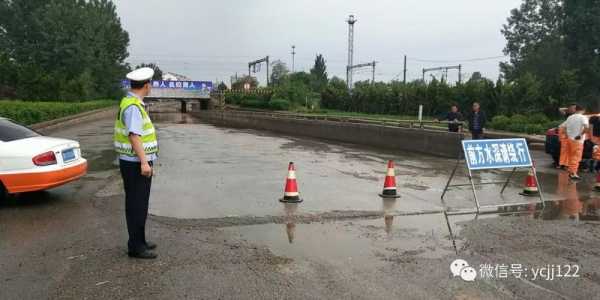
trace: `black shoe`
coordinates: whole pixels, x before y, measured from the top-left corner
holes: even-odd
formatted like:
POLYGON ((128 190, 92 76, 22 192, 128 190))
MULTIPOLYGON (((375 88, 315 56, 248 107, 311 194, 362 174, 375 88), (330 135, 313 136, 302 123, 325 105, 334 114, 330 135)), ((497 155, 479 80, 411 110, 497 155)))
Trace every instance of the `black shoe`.
POLYGON ((581 177, 575 174, 571 174, 570 173, 569 178, 574 181, 578 181, 581 180, 581 177))
POLYGON ((157 244, 156 244, 152 242, 147 241, 145 246, 147 250, 153 250, 157 248, 157 244))
POLYGON ((132 258, 147 259, 153 259, 157 258, 157 255, 151 251, 145 250, 141 252, 128 252, 128 256, 132 258))

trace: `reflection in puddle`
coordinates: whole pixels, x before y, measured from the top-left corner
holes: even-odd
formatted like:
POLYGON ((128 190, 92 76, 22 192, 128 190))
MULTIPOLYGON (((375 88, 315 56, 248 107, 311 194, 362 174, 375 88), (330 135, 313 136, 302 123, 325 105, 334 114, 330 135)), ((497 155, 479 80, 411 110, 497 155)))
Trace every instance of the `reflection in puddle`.
MULTIPOLYGON (((442 214, 436 214, 413 216, 397 216, 397 206, 401 200, 387 199, 381 200, 382 216, 376 219, 362 220, 327 221, 308 223, 299 216, 303 215, 303 204, 282 204, 281 208, 284 215, 284 224, 269 224, 224 228, 223 230, 242 240, 268 247, 274 255, 300 260, 316 261, 342 265, 363 266, 375 266, 392 261, 411 261, 417 258, 438 258, 454 253, 454 249, 449 238, 447 227, 442 214)), ((473 216, 455 216, 452 221, 456 223, 473 219, 473 216)))
POLYGON ((544 207, 540 204, 519 205, 509 206, 503 208, 499 208, 498 212, 507 215, 517 214, 521 215, 526 214, 536 219, 551 220, 572 220, 576 222, 581 220, 590 221, 596 221, 600 220, 600 195, 592 193, 586 193, 581 197, 581 191, 582 187, 578 187, 578 185, 588 186, 584 183, 571 181, 566 172, 559 172, 557 176, 556 192, 561 198, 560 200, 546 201, 544 207))
POLYGON ((289 243, 291 244, 293 243, 296 225, 295 215, 298 209, 298 203, 284 203, 284 211, 286 231, 288 238, 289 243))

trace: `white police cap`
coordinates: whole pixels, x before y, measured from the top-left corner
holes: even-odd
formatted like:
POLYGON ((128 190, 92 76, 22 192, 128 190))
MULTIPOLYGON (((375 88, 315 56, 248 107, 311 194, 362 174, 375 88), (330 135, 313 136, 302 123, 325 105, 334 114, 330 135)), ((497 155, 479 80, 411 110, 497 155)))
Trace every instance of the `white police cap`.
POLYGON ((154 70, 151 68, 146 67, 138 69, 137 69, 131 72, 126 75, 127 79, 134 81, 141 82, 148 81, 153 78, 154 74, 154 70))

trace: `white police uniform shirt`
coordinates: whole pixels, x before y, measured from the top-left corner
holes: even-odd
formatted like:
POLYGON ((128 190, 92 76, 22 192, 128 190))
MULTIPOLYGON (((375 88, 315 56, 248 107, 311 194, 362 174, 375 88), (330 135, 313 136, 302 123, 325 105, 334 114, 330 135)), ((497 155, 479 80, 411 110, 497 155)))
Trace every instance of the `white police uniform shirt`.
MULTIPOLYGON (((125 110, 122 114, 123 122, 129 135, 131 133, 141 136, 143 135, 143 119, 142 114, 138 107, 131 105, 125 109, 125 110)), ((140 159, 136 156, 130 156, 119 154, 119 159, 132 162, 140 162, 140 159)), ((157 159, 157 154, 146 154, 147 161, 153 161, 157 159)), ((138 98, 141 102, 145 108, 145 102, 136 95, 132 93, 128 93, 128 96, 138 98)))

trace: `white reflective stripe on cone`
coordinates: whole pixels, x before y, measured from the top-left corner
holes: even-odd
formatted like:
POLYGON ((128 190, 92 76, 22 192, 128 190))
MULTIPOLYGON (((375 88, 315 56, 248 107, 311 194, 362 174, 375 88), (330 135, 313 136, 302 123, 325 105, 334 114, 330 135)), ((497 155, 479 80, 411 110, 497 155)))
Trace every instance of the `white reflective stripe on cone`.
POLYGON ((299 194, 299 192, 285 192, 284 195, 287 196, 298 196, 299 194))
POLYGON ((296 179, 295 172, 296 171, 289 171, 288 176, 287 178, 290 179, 296 179))
POLYGON ((389 170, 388 168, 387 175, 388 176, 396 177, 395 176, 395 174, 394 169, 390 168, 389 170))

